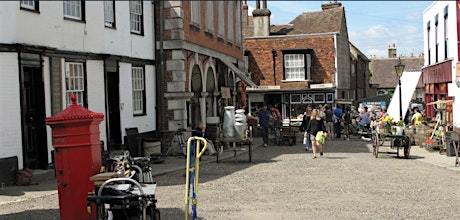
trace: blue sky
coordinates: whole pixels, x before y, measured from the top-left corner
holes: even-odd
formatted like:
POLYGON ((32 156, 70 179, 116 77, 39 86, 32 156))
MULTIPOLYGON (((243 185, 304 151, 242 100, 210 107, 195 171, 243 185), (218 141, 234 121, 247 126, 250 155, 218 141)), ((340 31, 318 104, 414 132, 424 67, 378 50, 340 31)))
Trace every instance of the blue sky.
MULTIPOLYGON (((423 52, 423 30, 422 19, 423 11, 434 1, 339 1, 345 8, 349 38, 350 41, 368 57, 374 56, 378 58, 385 58, 388 54, 388 46, 392 44, 396 45, 398 55, 410 56, 412 53, 415 57, 423 52)), ((267 1, 268 8, 271 12, 271 24, 287 24, 300 14, 304 12, 321 11, 321 5, 330 1, 267 1)), ((248 1, 249 8, 255 8, 255 1, 248 1)), ((263 5, 261 0, 261 7, 263 5)))

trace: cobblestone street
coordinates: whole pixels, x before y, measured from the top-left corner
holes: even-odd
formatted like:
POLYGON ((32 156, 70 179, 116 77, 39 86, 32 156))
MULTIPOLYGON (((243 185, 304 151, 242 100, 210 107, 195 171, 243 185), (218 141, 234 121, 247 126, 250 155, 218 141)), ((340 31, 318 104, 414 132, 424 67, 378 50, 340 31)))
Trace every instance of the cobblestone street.
MULTIPOLYGON (((383 146, 377 159, 372 156, 369 142, 354 139, 350 141, 336 140, 326 140, 324 156, 313 160, 311 152, 306 152, 301 144, 293 146, 279 146, 259 147, 253 151, 252 163, 247 163, 247 154, 240 155, 238 164, 231 159, 203 164, 200 168, 200 182, 198 196, 198 215, 200 219, 452 219, 460 217, 455 208, 460 200, 459 193, 453 189, 460 180, 460 173, 456 170, 448 169, 419 161, 422 157, 415 153, 425 151, 417 146, 410 159, 396 158, 395 151, 383 146)), ((153 178, 159 185, 156 196, 162 219, 184 219, 185 174, 184 169, 153 178)), ((59 219, 57 194, 15 203, 3 204, 0 213, 0 219, 59 219)))

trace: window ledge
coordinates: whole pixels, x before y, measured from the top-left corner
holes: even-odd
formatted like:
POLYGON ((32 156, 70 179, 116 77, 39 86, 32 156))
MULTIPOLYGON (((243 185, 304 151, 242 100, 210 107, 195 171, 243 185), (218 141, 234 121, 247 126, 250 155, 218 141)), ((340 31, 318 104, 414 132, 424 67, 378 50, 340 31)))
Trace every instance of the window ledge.
POLYGON ((313 80, 283 80, 280 82, 313 82, 313 80))

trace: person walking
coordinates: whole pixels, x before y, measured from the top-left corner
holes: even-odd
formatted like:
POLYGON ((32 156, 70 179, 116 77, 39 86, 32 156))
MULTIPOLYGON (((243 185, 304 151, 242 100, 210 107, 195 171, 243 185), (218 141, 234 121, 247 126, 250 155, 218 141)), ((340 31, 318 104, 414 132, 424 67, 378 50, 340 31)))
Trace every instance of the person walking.
POLYGON ((411 119, 411 123, 416 126, 421 125, 423 120, 423 118, 422 114, 421 114, 419 109, 416 107, 415 106, 414 111, 415 112, 411 119))
POLYGON ((346 107, 344 114, 343 112, 344 129, 344 140, 349 140, 351 127, 352 120, 351 119, 351 111, 349 107, 346 107))
POLYGON ((341 123, 343 112, 343 111, 339 104, 333 111, 334 123, 334 132, 336 136, 336 138, 341 138, 341 132, 342 128, 341 123))
POLYGON ((334 127, 333 112, 330 105, 325 105, 325 118, 327 134, 328 134, 327 137, 330 138, 334 136, 334 127))
POLYGON ((305 150, 308 151, 308 150, 312 150, 312 143, 310 137, 306 131, 308 124, 309 124, 312 110, 312 108, 309 104, 309 107, 308 105, 304 114, 302 122, 300 127, 300 131, 303 132, 304 132, 304 139, 306 139, 304 145, 305 143, 305 150))
POLYGON ((264 104, 263 108, 257 113, 259 120, 259 125, 261 128, 262 135, 263 141, 263 146, 266 147, 268 146, 268 133, 270 125, 269 126, 269 121, 272 116, 270 111, 267 109, 267 105, 264 104))
POLYGON ((320 156, 323 156, 323 148, 322 144, 318 141, 317 141, 316 137, 319 131, 324 131, 322 132, 326 133, 326 130, 324 125, 324 121, 320 118, 319 113, 317 109, 313 109, 312 113, 311 114, 310 122, 308 124, 306 131, 309 135, 312 143, 313 157, 313 159, 318 158, 316 157, 317 147, 320 151, 320 156))

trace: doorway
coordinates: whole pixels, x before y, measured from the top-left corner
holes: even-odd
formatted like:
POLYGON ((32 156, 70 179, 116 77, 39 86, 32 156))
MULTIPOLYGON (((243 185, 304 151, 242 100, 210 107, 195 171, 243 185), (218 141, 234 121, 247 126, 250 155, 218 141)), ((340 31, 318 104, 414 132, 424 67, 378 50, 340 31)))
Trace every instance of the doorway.
POLYGON ((106 83, 105 83, 107 94, 106 99, 106 109, 107 113, 106 124, 108 148, 109 151, 113 150, 117 150, 121 149, 122 140, 121 133, 120 111, 120 107, 119 105, 120 101, 119 94, 119 73, 117 72, 106 71, 106 77, 105 75, 106 83))
POLYGON ((48 164, 48 155, 46 135, 46 120, 44 87, 43 78, 43 74, 40 67, 28 67, 22 66, 21 89, 21 111, 22 131, 23 153, 23 165, 25 168, 36 169, 46 169, 48 164))

